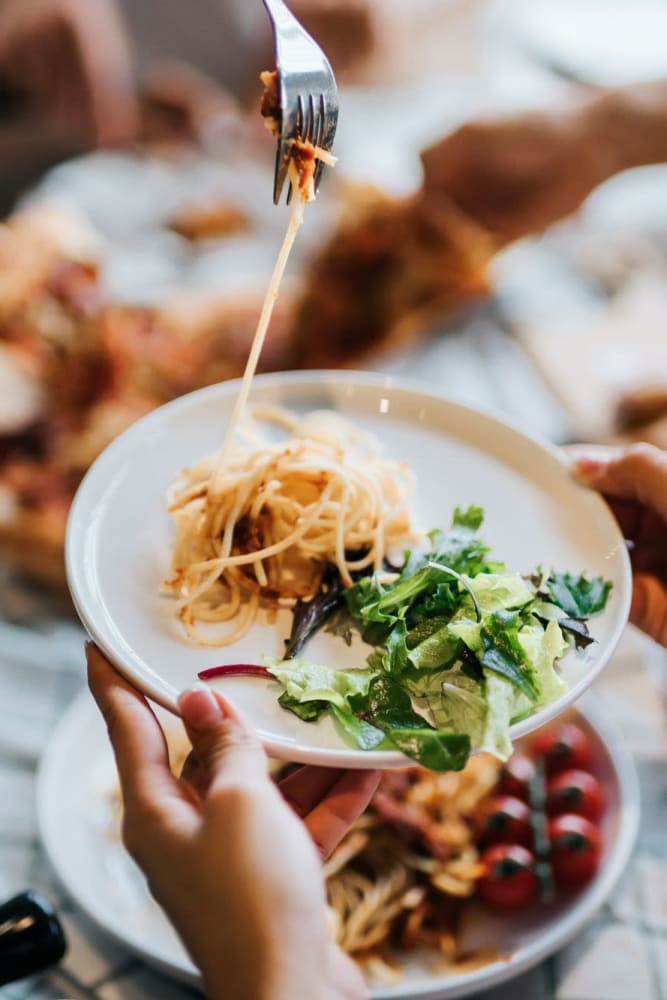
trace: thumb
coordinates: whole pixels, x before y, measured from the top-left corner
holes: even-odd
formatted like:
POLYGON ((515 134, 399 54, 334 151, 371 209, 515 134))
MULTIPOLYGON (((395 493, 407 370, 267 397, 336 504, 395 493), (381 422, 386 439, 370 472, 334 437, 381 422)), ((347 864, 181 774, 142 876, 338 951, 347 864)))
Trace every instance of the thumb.
POLYGON ((635 501, 651 510, 667 522, 667 453, 652 445, 641 443, 623 449, 583 446, 571 447, 568 451, 574 474, 581 481, 609 497, 635 501))
POLYGON ((630 621, 641 630, 663 646, 667 647, 667 588, 653 575, 640 573, 635 575, 633 582, 633 593, 630 617, 630 621))
POLYGON ((253 730, 232 705, 218 693, 203 685, 197 685, 191 689, 183 692, 179 698, 181 717, 199 764, 209 776, 212 787, 222 787, 229 782, 238 785, 247 782, 251 783, 266 776, 266 756, 253 730))

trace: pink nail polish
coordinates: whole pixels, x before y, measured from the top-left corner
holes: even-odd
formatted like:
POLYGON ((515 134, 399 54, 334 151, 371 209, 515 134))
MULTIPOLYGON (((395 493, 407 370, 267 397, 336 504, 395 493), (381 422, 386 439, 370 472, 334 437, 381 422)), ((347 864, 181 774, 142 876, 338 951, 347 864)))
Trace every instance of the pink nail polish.
POLYGON ((596 458, 589 456, 582 456, 575 459, 574 466, 577 472, 589 476, 595 476, 602 472, 605 466, 605 463, 596 458))

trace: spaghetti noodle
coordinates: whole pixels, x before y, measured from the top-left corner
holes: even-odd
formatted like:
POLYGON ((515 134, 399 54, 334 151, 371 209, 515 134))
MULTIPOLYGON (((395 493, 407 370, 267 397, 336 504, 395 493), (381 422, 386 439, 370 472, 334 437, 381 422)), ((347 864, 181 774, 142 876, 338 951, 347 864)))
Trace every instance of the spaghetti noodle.
POLYGON ((254 420, 243 425, 244 433, 227 445, 222 464, 218 454, 183 472, 172 489, 168 505, 177 526, 170 581, 164 586, 180 600, 180 616, 190 637, 205 645, 223 646, 235 641, 251 627, 261 602, 273 609, 313 598, 319 591, 325 569, 334 564, 344 584, 350 587, 354 571, 379 571, 387 552, 398 549, 414 537, 409 506, 413 488, 413 476, 404 464, 381 458, 374 437, 362 433, 338 414, 319 410, 300 418, 282 409, 254 410, 254 420), (203 634, 196 624, 234 622, 232 629, 222 634, 203 634), (283 440, 273 444, 261 431, 269 424, 288 432, 283 440), (210 488, 216 477, 215 494, 210 488))
MULTIPOLYGON (((235 435, 246 404, 259 359, 291 250, 302 222, 304 205, 315 198, 314 179, 317 160, 321 160, 332 167, 337 161, 330 153, 305 141, 292 139, 288 169, 288 178, 293 190, 292 207, 285 236, 264 298, 257 329, 254 335, 239 391, 216 465, 209 486, 209 491, 214 502, 220 490, 224 466, 228 450, 235 435)), ((266 71, 259 76, 265 87, 262 109, 268 129, 274 134, 279 133, 279 104, 277 90, 277 73, 266 71)))
POLYGON ((463 902, 473 895, 483 871, 475 842, 472 818, 483 799, 493 790, 498 777, 498 763, 487 755, 473 756, 463 772, 438 775, 422 770, 385 773, 367 812, 357 821, 324 866, 331 931, 336 942, 363 967, 369 977, 390 982, 401 977, 400 952, 419 946, 432 950, 449 972, 484 964, 497 956, 482 950, 467 954, 462 950, 459 926, 463 902))

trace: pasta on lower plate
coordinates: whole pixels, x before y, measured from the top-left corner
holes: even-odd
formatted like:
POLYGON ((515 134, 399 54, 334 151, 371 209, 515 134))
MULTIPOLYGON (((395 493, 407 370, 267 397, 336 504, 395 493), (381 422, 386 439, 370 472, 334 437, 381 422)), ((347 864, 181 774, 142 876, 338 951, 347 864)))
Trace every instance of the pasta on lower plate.
POLYGON ((473 816, 498 781, 499 763, 488 755, 473 756, 463 772, 437 775, 418 768, 385 773, 370 808, 353 827, 324 866, 331 927, 336 942, 360 963, 369 977, 389 981, 401 976, 400 953, 416 947, 429 948, 448 971, 462 971, 498 957, 487 949, 469 953, 462 951, 458 929, 463 903, 474 894, 477 882, 484 873, 475 841, 473 816))

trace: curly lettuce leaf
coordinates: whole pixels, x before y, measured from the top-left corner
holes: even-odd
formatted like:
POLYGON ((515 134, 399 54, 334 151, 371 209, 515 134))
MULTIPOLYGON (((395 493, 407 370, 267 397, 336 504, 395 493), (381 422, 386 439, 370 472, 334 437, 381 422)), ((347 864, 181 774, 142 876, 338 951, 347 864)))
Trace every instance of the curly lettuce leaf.
POLYGON ((278 700, 281 707, 290 711, 304 721, 309 722, 314 722, 319 720, 329 709, 329 703, 323 700, 309 701, 301 701, 290 695, 284 690, 278 700))
POLYGON ((605 606, 613 583, 604 580, 600 577, 594 577, 589 580, 584 574, 578 576, 568 573, 551 573, 547 581, 548 592, 555 603, 565 612, 568 617, 575 619, 587 619, 601 612, 605 606))
POLYGON ((346 592, 346 598, 349 614, 365 628, 372 623, 392 627, 399 618, 406 619, 413 608, 418 618, 427 614, 451 614, 460 600, 460 588, 456 581, 443 581, 442 572, 427 565, 431 559, 463 574, 475 575, 498 566, 485 560, 489 550, 476 535, 484 517, 481 508, 470 507, 465 511, 457 508, 454 513, 451 527, 447 533, 432 533, 433 550, 429 553, 408 553, 404 566, 395 582, 383 586, 373 577, 362 579, 346 592))
POLYGON ((483 738, 487 713, 486 696, 482 678, 471 676, 460 661, 449 669, 429 675, 429 683, 421 685, 420 694, 426 703, 437 728, 466 733, 474 746, 479 746, 483 738))
POLYGON ((499 609, 485 618, 480 633, 483 650, 481 658, 482 667, 487 671, 491 671, 502 676, 517 688, 532 701, 537 700, 538 691, 530 664, 527 659, 518 634, 523 624, 521 614, 499 609))
POLYGON ((537 622, 533 625, 526 625, 518 632, 518 640, 526 658, 531 667, 537 693, 536 707, 551 703, 563 694, 567 686, 556 671, 556 662, 567 651, 567 642, 563 635, 560 622, 552 619, 545 628, 537 622))
POLYGON ((279 660, 271 657, 263 657, 263 664, 269 671, 283 686, 288 699, 298 704, 304 704, 310 702, 322 702, 335 705, 342 709, 348 708, 351 698, 367 695, 371 681, 376 674, 370 669, 349 670, 337 669, 313 663, 304 659, 279 660))
POLYGON ((516 690, 511 683, 502 676, 486 671, 485 678, 486 713, 483 730, 478 749, 489 753, 501 760, 507 760, 512 755, 513 749, 509 734, 511 722, 517 711, 517 697, 516 690))
MULTIPOLYGON (((497 611, 521 608, 534 599, 535 589, 518 573, 490 573, 466 578, 467 582, 474 593, 481 610, 483 616, 497 611)), ((473 606, 470 597, 464 596, 462 607, 462 613, 473 606)))

